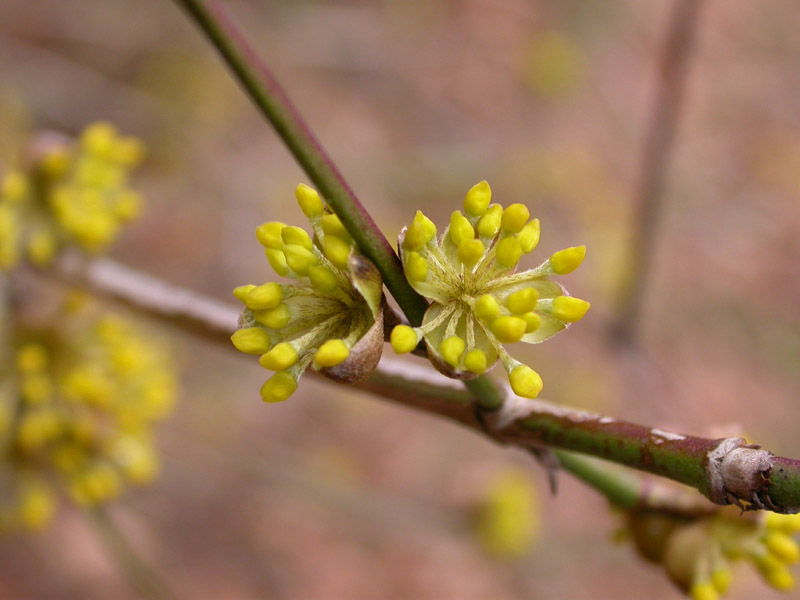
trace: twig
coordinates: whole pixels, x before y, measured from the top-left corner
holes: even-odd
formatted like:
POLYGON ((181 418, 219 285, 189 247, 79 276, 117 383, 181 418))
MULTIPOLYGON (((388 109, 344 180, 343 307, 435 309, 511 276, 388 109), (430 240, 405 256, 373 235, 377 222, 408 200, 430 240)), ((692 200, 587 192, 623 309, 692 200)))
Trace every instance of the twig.
MULTIPOLYGON (((365 256, 373 262, 382 274, 386 286, 412 325, 420 325, 428 304, 408 283, 397 255, 304 121, 274 76, 220 6, 212 0, 173 0, 181 6, 211 41, 251 99, 266 117, 298 162, 325 197, 365 256)), ((483 407, 491 411, 502 406, 503 395, 490 377, 482 376, 463 383, 483 407)))
MULTIPOLYGON (((800 508, 800 460, 776 457, 738 438, 708 439, 674 433, 634 424, 540 400, 522 399, 506 388, 507 400, 501 410, 487 411, 476 406, 474 397, 458 383, 416 363, 384 358, 370 379, 358 387, 403 404, 442 416, 484 433, 499 442, 527 448, 551 447, 588 454, 642 471, 662 476, 698 489, 716 504, 747 503, 753 508, 764 508, 780 512, 793 512, 800 508)), ((53 272, 73 283, 118 300, 155 316, 226 344, 235 327, 237 309, 118 265, 109 260, 81 259, 74 256, 57 264, 53 272), (189 298, 191 303, 179 304, 170 299, 189 298)), ((578 465, 583 478, 618 503, 623 493, 629 500, 636 494, 641 502, 646 493, 645 489, 620 491, 627 483, 616 480, 612 491, 604 481, 614 481, 612 476, 591 478, 586 475, 587 463, 578 465)), ((563 465, 569 470, 578 464, 570 460, 563 465)))
POLYGON ((153 569, 147 562, 143 560, 103 507, 96 507, 85 511, 96 532, 117 565, 132 588, 145 600, 178 600, 178 596, 169 588, 167 584, 153 569))
POLYGON ((666 175, 675 139, 676 127, 681 110, 688 70, 702 0, 676 0, 670 21, 660 65, 658 86, 652 113, 642 148, 641 178, 635 196, 635 216, 628 243, 627 262, 623 269, 615 318, 611 325, 611 333, 615 340, 624 343, 631 343, 640 324, 644 291, 648 280, 648 270, 651 264, 656 231, 664 194, 666 175))

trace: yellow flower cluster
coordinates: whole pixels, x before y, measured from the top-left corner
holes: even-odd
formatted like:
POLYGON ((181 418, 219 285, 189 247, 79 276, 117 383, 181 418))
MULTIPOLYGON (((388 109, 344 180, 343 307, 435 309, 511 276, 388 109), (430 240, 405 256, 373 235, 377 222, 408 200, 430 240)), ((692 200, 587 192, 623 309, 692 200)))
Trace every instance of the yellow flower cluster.
POLYGON ((478 538, 486 552, 498 558, 514 558, 525 555, 531 548, 539 534, 541 524, 536 490, 526 472, 515 469, 508 469, 495 475, 485 490, 485 495, 478 507, 475 524, 478 538))
POLYGON ((391 344, 397 353, 411 352, 424 338, 432 364, 449 377, 467 379, 482 374, 500 360, 508 373, 510 383, 515 394, 534 399, 542 389, 542 380, 534 370, 511 357, 503 345, 516 342, 538 343, 547 339, 583 317, 590 305, 586 301, 569 296, 561 285, 551 280, 550 276, 570 273, 580 265, 585 255, 585 246, 572 247, 557 252, 536 268, 517 273, 516 268, 522 256, 534 250, 539 241, 540 227, 538 219, 531 219, 528 207, 514 203, 504 209, 500 204, 491 204, 491 190, 487 182, 483 181, 470 188, 464 201, 464 212, 453 211, 448 227, 437 241, 437 227, 419 210, 411 224, 400 234, 399 247, 406 276, 416 291, 432 301, 420 327, 396 326, 391 333, 391 344))
POLYGON ((297 281, 291 284, 274 282, 236 287, 234 294, 246 307, 240 319, 241 328, 232 335, 232 343, 242 352, 261 355, 258 363, 275 373, 260 390, 264 402, 284 401, 296 390, 298 380, 309 366, 336 381, 353 382, 365 379, 378 363, 383 346, 382 280, 376 268, 355 250, 353 242, 337 216, 328 210, 317 192, 303 183, 296 188, 296 198, 313 229, 313 239, 304 229, 279 222, 263 223, 256 231, 257 240, 264 246, 267 259, 277 274, 297 281))
POLYGON ((139 333, 134 325, 114 316, 88 319, 70 312, 59 318, 57 326, 46 329, 24 329, 14 332, 13 348, 0 391, 0 531, 19 529, 37 530, 47 525, 55 509, 55 487, 62 487, 76 504, 84 506, 108 501, 119 495, 126 483, 143 484, 151 481, 158 472, 159 462, 152 438, 151 425, 169 415, 176 397, 177 381, 169 356, 150 340, 139 333))
POLYGON ((737 508, 726 508, 712 516, 688 521, 657 513, 640 513, 629 515, 629 528, 640 553, 653 562, 661 563, 672 580, 694 600, 717 600, 729 590, 733 579, 732 564, 744 560, 754 566, 768 585, 780 591, 787 591, 795 587, 795 578, 788 566, 800 562, 800 547, 793 536, 800 532, 800 516, 761 512, 740 514, 737 508))
POLYGON ((139 215, 142 201, 140 195, 129 187, 129 173, 141 160, 145 149, 138 139, 120 136, 112 125, 100 122, 87 126, 77 142, 63 138, 43 136, 32 144, 30 164, 26 168, 7 172, 0 181, 0 269, 9 270, 24 257, 38 266, 48 265, 62 245, 75 244, 92 253, 104 250, 116 236, 121 226, 139 215))

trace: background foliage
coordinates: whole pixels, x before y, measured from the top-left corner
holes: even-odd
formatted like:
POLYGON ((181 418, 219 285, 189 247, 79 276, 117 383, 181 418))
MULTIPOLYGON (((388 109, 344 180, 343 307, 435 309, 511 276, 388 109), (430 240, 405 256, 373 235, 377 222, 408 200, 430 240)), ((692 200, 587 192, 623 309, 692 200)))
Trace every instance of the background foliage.
MULTIPOLYGON (((233 10, 389 237, 420 207, 441 223, 473 182, 487 178, 498 202, 526 202, 543 223, 542 255, 577 242, 590 247, 584 266, 570 278, 570 292, 593 301, 593 309, 579 327, 542 347, 517 350, 544 376, 544 397, 671 429, 713 435, 712 428, 744 421, 747 435, 781 454, 795 455, 800 335, 796 270, 800 213, 795 209, 800 158, 796 119, 798 50, 792 3, 711 3, 703 9, 645 303, 643 325, 635 350, 616 350, 607 341, 634 190, 669 3, 506 2, 501 10, 488 2, 229 2, 233 10)), ((608 544, 616 522, 598 496, 564 477, 558 498, 547 497, 544 478, 523 454, 500 449, 439 420, 368 400, 351 391, 308 380, 285 405, 263 407, 257 395, 264 371, 230 351, 180 337, 185 393, 176 416, 162 431, 165 470, 155 487, 133 493, 116 510, 125 530, 186 596, 235 598, 472 597, 678 598, 661 574, 633 557, 631 547, 608 544), (541 488, 542 529, 537 547, 519 561, 497 561, 477 544, 467 516, 498 470, 516 462, 541 488)), ((45 126, 75 134, 88 122, 102 117, 148 142, 149 157, 136 178, 149 203, 141 221, 128 230, 111 255, 135 267, 221 298, 242 281, 272 278, 253 234, 254 226, 266 219, 301 220, 291 192, 304 177, 202 40, 172 3, 74 0, 5 1, 0 8, 0 159, 13 162, 26 132, 45 126)), ((34 598, 127 598, 131 594, 81 518, 71 516, 37 539, 9 538, 0 543, 0 596, 34 598)), ((742 577, 729 598, 772 597, 755 576, 742 577)))

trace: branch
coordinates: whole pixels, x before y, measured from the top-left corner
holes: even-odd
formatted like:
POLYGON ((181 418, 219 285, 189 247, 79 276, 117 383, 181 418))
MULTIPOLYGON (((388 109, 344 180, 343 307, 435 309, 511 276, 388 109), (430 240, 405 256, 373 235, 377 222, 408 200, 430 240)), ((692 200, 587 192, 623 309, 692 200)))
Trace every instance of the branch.
MULTIPOLYGON (((378 268, 388 289, 412 325, 420 326, 428 303, 408 283, 398 256, 313 134, 274 76, 220 6, 212 0, 175 0, 206 35, 218 51, 248 95, 268 120, 301 166, 329 203, 361 250, 378 268)), ((488 376, 482 376, 463 383, 485 409, 497 409, 503 402, 503 394, 488 376)))
POLYGON ((398 257, 303 119, 276 79, 219 5, 213 1, 201 0, 175 0, 206 35, 218 51, 250 98, 271 124, 284 143, 341 220, 361 250, 378 268, 388 289, 411 321, 419 325, 428 303, 407 283, 398 257))
POLYGON ((622 343, 631 342, 641 318, 642 302, 653 251, 655 234, 664 194, 667 170, 674 143, 677 124, 683 100, 689 60, 693 47, 701 0, 676 0, 667 33, 659 70, 659 80, 653 110, 643 143, 642 152, 641 178, 635 196, 635 222, 628 241, 627 264, 624 269, 617 304, 616 316, 611 326, 611 334, 622 343))
POLYGON ((137 552, 103 507, 96 507, 91 509, 84 511, 99 537, 131 586, 141 597, 147 600, 178 600, 178 598, 161 577, 137 552))
MULTIPOLYGON (((794 513, 800 508, 800 461, 775 456, 738 438, 710 439, 678 434, 630 423, 540 400, 522 399, 505 388, 506 401, 500 410, 486 410, 477 405, 474 396, 458 383, 416 363, 384 358, 368 381, 356 386, 402 404, 442 416, 484 433, 496 441, 529 449, 548 447, 586 454, 677 481, 697 489, 718 505, 746 503, 748 508, 794 513)), ((65 280, 127 304, 159 318, 228 345, 230 335, 236 328, 238 309, 102 259, 86 259, 73 255, 58 262, 53 273, 65 280)), ((590 464, 566 458, 561 464, 604 493, 613 501, 624 506, 641 504, 663 496, 662 492, 652 494, 640 482, 632 483, 608 474, 592 474, 590 464)))

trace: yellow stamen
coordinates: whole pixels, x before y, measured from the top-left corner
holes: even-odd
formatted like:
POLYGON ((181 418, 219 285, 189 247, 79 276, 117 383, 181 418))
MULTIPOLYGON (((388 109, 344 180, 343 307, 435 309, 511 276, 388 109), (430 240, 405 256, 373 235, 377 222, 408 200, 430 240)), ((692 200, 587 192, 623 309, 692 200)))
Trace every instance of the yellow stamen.
POLYGON ((478 222, 477 229, 479 236, 483 238, 493 238, 498 232, 500 228, 503 211, 502 206, 496 203, 495 205, 491 205, 478 222))
POLYGON ((436 235, 436 228, 432 221, 425 216, 421 211, 417 211, 415 215, 414 219, 407 229, 403 244, 403 249, 408 250, 419 251, 432 240, 436 235))
POLYGON ((500 307, 496 299, 492 296, 488 294, 484 294, 478 298, 475 304, 475 312, 480 319, 486 321, 492 321, 500 314, 500 307))

